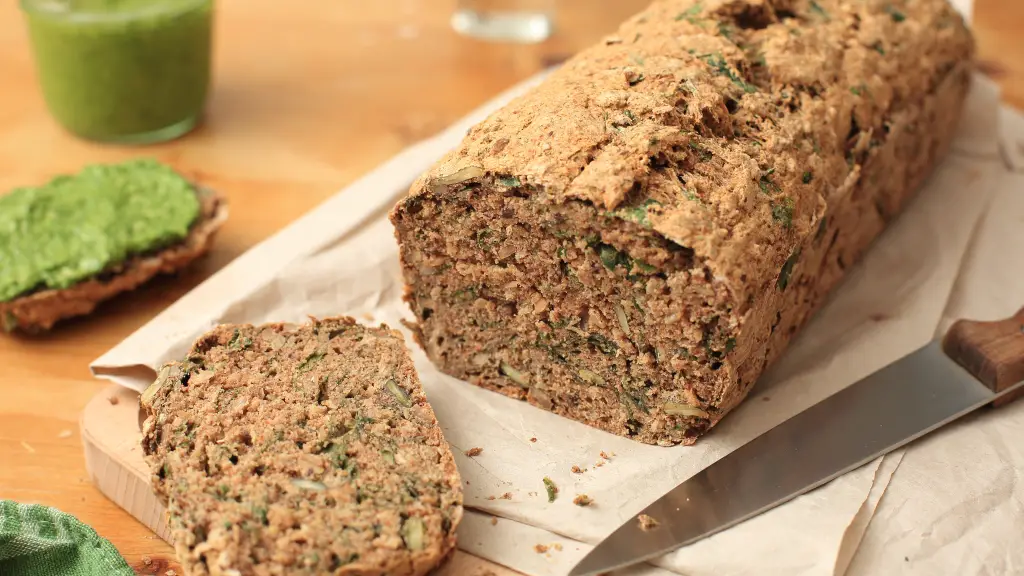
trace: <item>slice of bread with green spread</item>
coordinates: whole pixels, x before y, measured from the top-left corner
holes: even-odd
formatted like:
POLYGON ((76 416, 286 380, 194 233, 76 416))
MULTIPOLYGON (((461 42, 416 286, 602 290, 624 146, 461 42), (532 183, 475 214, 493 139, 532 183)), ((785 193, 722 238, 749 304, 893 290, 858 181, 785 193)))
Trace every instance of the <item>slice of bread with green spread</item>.
POLYGON ((451 453, 424 394, 401 334, 387 327, 367 328, 348 318, 329 318, 302 325, 222 325, 198 338, 184 362, 166 364, 140 401, 145 415, 142 445, 157 496, 166 504, 177 555, 188 575, 420 575, 429 573, 453 551, 463 510, 460 478, 451 453))
POLYGON ((38 332, 47 330, 60 320, 91 313, 99 303, 145 283, 158 274, 177 272, 208 251, 227 214, 227 202, 211 191, 196 187, 170 168, 152 160, 142 159, 117 164, 88 166, 73 176, 59 176, 43 186, 17 189, 0 197, 0 325, 6 331, 38 332))

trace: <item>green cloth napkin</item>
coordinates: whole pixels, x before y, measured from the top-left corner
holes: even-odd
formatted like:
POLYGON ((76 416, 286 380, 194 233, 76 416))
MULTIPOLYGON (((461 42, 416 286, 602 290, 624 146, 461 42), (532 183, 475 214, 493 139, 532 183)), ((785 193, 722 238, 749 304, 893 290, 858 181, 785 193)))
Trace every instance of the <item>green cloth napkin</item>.
POLYGON ((72 516, 55 509, 39 505, 20 504, 9 500, 0 500, 0 576, 135 576, 134 572, 109 541, 100 537, 95 531, 72 516))

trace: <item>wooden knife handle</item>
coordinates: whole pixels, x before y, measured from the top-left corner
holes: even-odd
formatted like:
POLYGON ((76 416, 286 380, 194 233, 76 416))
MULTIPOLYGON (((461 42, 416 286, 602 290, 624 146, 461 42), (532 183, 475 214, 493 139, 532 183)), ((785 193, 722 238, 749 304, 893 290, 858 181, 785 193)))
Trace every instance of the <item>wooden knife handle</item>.
MULTIPOLYGON (((1024 380, 1024 307, 1015 316, 1004 320, 991 322, 981 322, 962 320, 955 322, 943 338, 942 345, 944 353, 964 368, 984 384, 997 393, 1024 380)), ((993 406, 1005 405, 1013 400, 1024 396, 1024 388, 1018 390, 994 402, 993 406)))

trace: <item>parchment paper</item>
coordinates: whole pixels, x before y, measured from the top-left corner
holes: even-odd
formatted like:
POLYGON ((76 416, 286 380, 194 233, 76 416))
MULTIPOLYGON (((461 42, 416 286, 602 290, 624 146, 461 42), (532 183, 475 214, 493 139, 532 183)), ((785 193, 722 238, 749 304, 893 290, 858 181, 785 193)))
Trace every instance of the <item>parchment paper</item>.
MULTIPOLYGON (((1019 401, 999 409, 980 411, 942 429, 909 446, 876 513, 860 551, 856 555, 849 574, 859 576, 879 574, 944 574, 999 575, 1024 574, 1024 549, 1021 545, 1024 523, 1024 402, 1019 401)), ((1001 172, 996 194, 975 239, 939 328, 942 334, 955 319, 998 320, 1012 315, 1024 305, 1024 173, 1001 172)), ((1004 110, 1007 121, 1002 124, 1008 158, 1024 154, 1024 116, 1004 110)))
MULTIPOLYGON (((975 82, 963 125, 951 154, 917 198, 885 234, 796 341, 777 366, 760 381, 749 399, 694 447, 651 447, 603 433, 440 374, 414 345, 410 346, 426 389, 466 481, 467 518, 460 530, 461 548, 532 575, 563 575, 598 540, 663 492, 769 428, 927 342, 936 333, 975 226, 994 190, 1007 183, 997 128, 1001 123, 997 89, 979 76, 975 82), (548 504, 541 478, 549 475, 560 488, 560 499, 548 504), (578 493, 587 493, 597 504, 581 509, 570 501, 578 493), (484 451, 472 460, 461 453, 472 446, 484 451), (546 554, 534 551, 535 544, 551 545, 546 554), (582 475, 569 472, 573 464, 587 470, 582 475), (503 518, 492 526, 491 515, 503 518)), ((220 322, 302 321, 308 316, 348 315, 397 327, 410 315, 400 300, 402 286, 392 231, 384 215, 413 179, 487 114, 540 80, 539 76, 503 94, 435 138, 408 149, 223 269, 91 365, 95 375, 140 391, 150 383, 160 363, 181 357, 199 334, 220 322)), ((766 514, 658 560, 658 568, 632 570, 631 574, 821 575, 842 573, 853 558, 855 570, 887 571, 894 560, 881 552, 888 536, 877 536, 876 512, 887 513, 886 487, 904 471, 904 452, 898 450, 766 514)), ((908 471, 909 492, 921 489, 908 471)), ((941 486, 956 494, 956 484, 941 486)))

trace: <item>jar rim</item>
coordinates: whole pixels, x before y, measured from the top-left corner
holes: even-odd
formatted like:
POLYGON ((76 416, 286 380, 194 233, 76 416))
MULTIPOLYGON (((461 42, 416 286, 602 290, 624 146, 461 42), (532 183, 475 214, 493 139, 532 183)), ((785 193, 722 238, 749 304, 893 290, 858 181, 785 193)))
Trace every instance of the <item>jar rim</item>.
POLYGON ((80 23, 97 22, 122 22, 143 18, 183 12, 205 6, 212 6, 214 0, 167 0, 150 4, 133 9, 120 10, 116 9, 77 9, 71 7, 69 0, 19 0, 21 10, 27 14, 56 21, 80 23))

